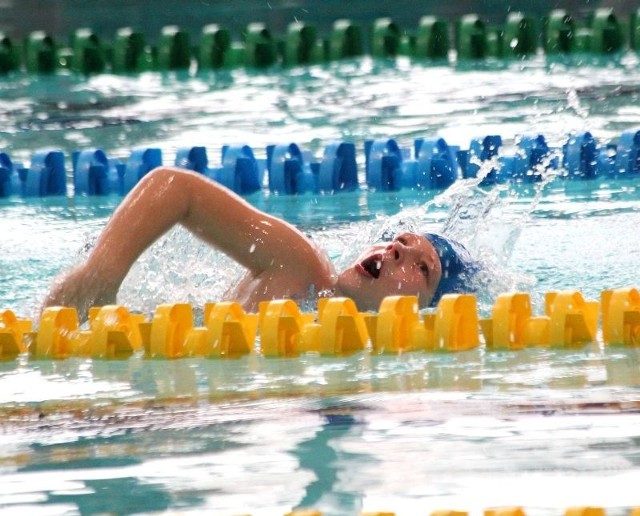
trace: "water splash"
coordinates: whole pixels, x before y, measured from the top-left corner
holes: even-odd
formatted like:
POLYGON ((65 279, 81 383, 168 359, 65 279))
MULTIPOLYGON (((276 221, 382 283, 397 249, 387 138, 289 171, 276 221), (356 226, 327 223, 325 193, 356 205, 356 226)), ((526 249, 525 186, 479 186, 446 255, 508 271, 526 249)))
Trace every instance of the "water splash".
POLYGON ((581 102, 578 93, 575 88, 570 88, 567 94, 567 106, 571 109, 581 118, 585 120, 589 118, 589 111, 581 102))
POLYGON ((244 269, 222 253, 212 248, 181 227, 176 227, 170 231, 146 251, 133 266, 123 283, 118 296, 118 301, 150 315, 160 303, 188 303, 195 307, 202 308, 206 302, 219 301, 243 273, 244 269))
MULTIPOLYGON (((327 251, 338 271, 350 266, 363 251, 373 244, 388 241, 401 232, 438 232, 462 242, 482 264, 483 271, 474 280, 481 311, 489 310, 498 294, 505 291, 520 290, 531 291, 535 283, 533 277, 512 271, 510 259, 523 230, 531 220, 531 215, 541 200, 545 187, 561 172, 553 166, 559 157, 552 153, 530 172, 541 177, 538 182, 517 184, 512 181, 487 188, 480 185, 487 175, 501 166, 498 159, 481 163, 477 177, 456 181, 452 186, 425 202, 415 206, 405 207, 394 215, 377 215, 371 220, 347 222, 330 226, 302 228, 317 245, 327 251)), ((118 301, 150 314, 158 304, 170 302, 185 302, 199 308, 206 302, 222 299, 230 288, 235 285, 245 271, 228 257, 206 245, 182 228, 175 228, 147 250, 132 268, 121 288, 118 301)))

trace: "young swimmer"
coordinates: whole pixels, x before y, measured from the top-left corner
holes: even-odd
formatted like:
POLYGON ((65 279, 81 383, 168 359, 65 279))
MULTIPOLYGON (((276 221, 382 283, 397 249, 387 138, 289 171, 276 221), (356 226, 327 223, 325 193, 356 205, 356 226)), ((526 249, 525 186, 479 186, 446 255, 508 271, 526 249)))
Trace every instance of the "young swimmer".
POLYGON ((389 244, 374 246, 365 252, 347 269, 337 275, 328 256, 300 231, 285 221, 260 211, 223 186, 197 173, 176 168, 160 167, 145 176, 123 200, 105 227, 86 261, 55 280, 43 306, 74 306, 84 321, 90 307, 116 303, 117 293, 130 268, 141 254, 163 234, 175 225, 180 224, 206 242, 226 254, 247 269, 245 276, 226 296, 230 299, 239 301, 247 311, 257 312, 259 302, 274 299, 307 299, 312 292, 353 298, 360 310, 377 310, 383 298, 390 295, 417 295, 423 307, 435 304, 444 293, 468 290, 466 281, 476 270, 475 262, 463 246, 440 235, 409 233, 398 234, 389 244))

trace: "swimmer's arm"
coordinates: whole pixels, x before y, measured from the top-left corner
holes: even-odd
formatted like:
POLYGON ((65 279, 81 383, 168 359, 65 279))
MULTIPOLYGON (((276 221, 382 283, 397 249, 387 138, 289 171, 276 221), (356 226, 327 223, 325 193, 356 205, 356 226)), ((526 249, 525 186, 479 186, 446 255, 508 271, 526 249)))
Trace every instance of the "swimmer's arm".
POLYGON ((186 199, 182 198, 180 202, 184 203, 180 223, 197 236, 223 252, 251 271, 257 276, 265 272, 284 273, 290 278, 300 276, 308 280, 321 273, 331 272, 330 260, 308 238, 295 227, 281 219, 265 213, 252 206, 239 196, 222 186, 194 173, 182 173, 190 190, 186 199))
MULTIPOLYGON (((85 288, 105 293, 96 297, 95 302, 113 298, 134 262, 157 239, 176 224, 181 224, 201 239, 220 250, 248 269, 256 277, 267 274, 273 277, 286 277, 288 281, 298 284, 313 282, 317 278, 317 286, 324 289, 332 271, 329 260, 299 230, 282 220, 262 212, 226 188, 199 174, 169 167, 161 167, 147 174, 124 199, 109 220, 81 271, 85 288)), ((45 305, 56 303, 54 294, 45 305)), ((63 298, 61 304, 67 304, 63 298)))

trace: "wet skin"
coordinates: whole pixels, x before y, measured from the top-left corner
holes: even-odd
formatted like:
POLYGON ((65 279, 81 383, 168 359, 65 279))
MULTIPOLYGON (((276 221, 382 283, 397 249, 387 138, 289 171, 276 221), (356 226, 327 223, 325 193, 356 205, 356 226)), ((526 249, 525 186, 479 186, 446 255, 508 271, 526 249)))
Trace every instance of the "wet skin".
POLYGON ((377 310, 384 297, 394 295, 418 295, 421 306, 428 306, 437 288, 442 273, 438 254, 427 238, 415 233, 401 233, 389 245, 372 247, 338 276, 327 254, 295 227, 285 221, 256 209, 235 193, 199 174, 171 167, 160 167, 145 176, 125 198, 112 215, 86 260, 55 280, 42 306, 71 306, 77 308, 81 320, 85 320, 90 307, 114 303, 121 284, 133 264, 146 249, 171 227, 181 225, 204 241, 232 258, 246 269, 246 275, 224 295, 222 299, 239 301, 246 310, 256 312, 261 301, 286 298, 305 299, 312 292, 325 292, 352 298, 360 310, 377 310))
POLYGON ((365 252, 348 268, 339 275, 337 283, 338 294, 353 298, 361 310, 377 310, 384 297, 394 295, 418 295, 421 306, 427 306, 433 297, 442 275, 440 260, 437 251, 425 236, 414 233, 401 233, 388 245, 375 246, 365 252))

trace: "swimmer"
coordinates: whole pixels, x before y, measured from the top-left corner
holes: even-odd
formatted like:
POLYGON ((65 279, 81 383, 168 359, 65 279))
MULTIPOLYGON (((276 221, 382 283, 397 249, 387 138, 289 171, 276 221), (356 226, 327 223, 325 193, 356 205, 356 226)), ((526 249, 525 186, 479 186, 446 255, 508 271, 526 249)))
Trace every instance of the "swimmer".
POLYGON ((261 301, 277 299, 308 299, 310 294, 348 297, 354 300, 360 310, 377 310, 383 298, 392 295, 416 295, 422 307, 434 305, 444 293, 465 290, 465 275, 473 271, 474 263, 466 249, 459 244, 440 235, 411 233, 398 234, 391 242, 371 247, 344 271, 336 273, 327 254, 296 228, 283 220, 260 211, 230 190, 200 174, 172 167, 160 167, 147 174, 122 201, 103 230, 86 261, 55 280, 43 306, 74 306, 82 320, 86 319, 89 307, 114 304, 120 286, 133 264, 144 251, 173 226, 179 224, 247 269, 246 275, 224 297, 240 302, 246 311, 256 312, 261 301))

